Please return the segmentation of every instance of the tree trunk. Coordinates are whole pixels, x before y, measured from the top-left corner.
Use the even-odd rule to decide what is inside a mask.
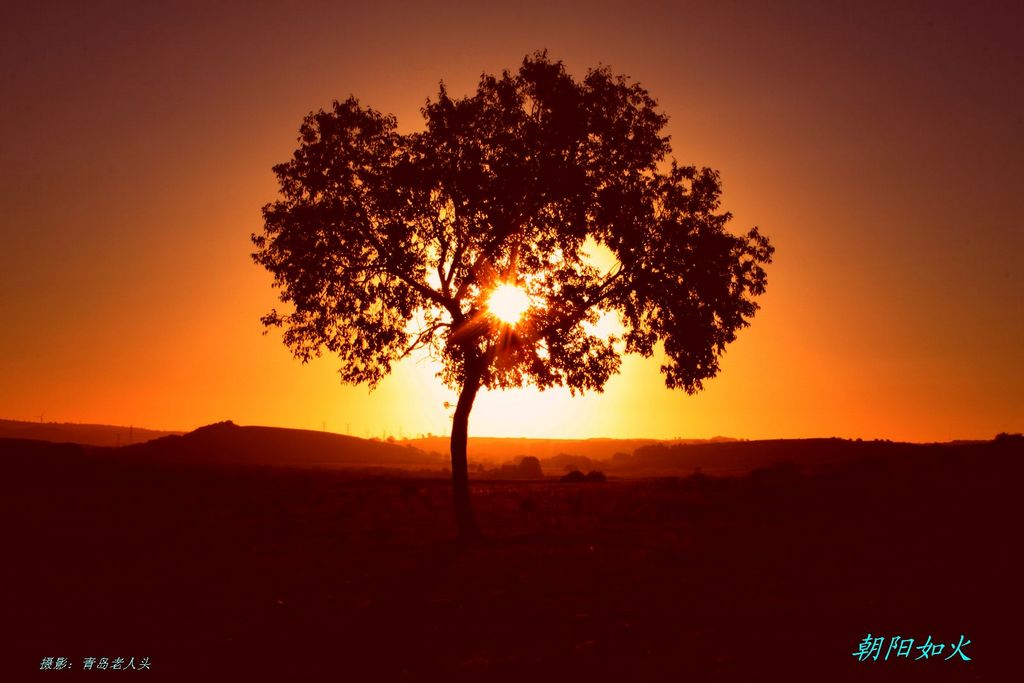
[[[467,452],[468,432],[468,419],[476,396],[480,388],[480,373],[467,362],[466,378],[460,394],[454,415],[450,446],[452,473],[452,484],[454,508],[458,531],[458,539],[465,541],[479,540],[481,534],[476,522],[470,499]]]

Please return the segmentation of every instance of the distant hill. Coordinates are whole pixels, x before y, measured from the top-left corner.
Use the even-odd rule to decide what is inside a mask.
[[[621,476],[654,476],[666,474],[690,473],[698,469],[703,473],[716,476],[745,475],[756,469],[783,464],[812,468],[832,465],[878,454],[895,455],[921,451],[925,445],[876,441],[854,441],[835,438],[816,438],[812,439],[789,439],[682,445],[666,444],[647,445],[638,449],[628,458],[621,458],[609,464],[608,472]]]
[[[21,421],[0,419],[0,438],[21,439],[113,447],[139,443],[182,432],[153,430],[133,427],[108,425]]]
[[[165,436],[145,443],[117,449],[118,457],[142,458],[164,462],[215,464],[243,464],[308,467],[354,467],[365,468],[382,467],[416,469],[440,469],[447,466],[447,459],[412,447],[325,432],[258,426],[238,426],[231,422],[223,422],[199,428],[186,434]]]
[[[86,460],[137,460],[176,464],[253,465],[393,471],[405,470],[407,474],[437,476],[450,467],[447,436],[384,442],[320,431],[216,423],[182,435],[137,429],[132,431],[141,438],[165,434],[142,443],[110,448],[110,434],[117,435],[122,428],[93,425],[63,425],[5,421],[0,422],[0,454],[13,459],[43,457],[56,463],[86,456]],[[520,477],[514,466],[526,458],[537,458],[544,477],[558,477],[570,470],[599,471],[618,478],[685,476],[697,471],[714,476],[738,476],[777,466],[792,466],[804,470],[818,470],[865,458],[948,452],[981,444],[916,444],[836,439],[815,439],[740,441],[721,438],[709,441],[658,441],[651,439],[543,439],[470,437],[469,450],[472,478],[480,480]],[[995,440],[1012,449],[1024,448],[1024,436],[1002,435]],[[77,442],[73,450],[53,448]],[[535,466],[529,478],[536,478]]]

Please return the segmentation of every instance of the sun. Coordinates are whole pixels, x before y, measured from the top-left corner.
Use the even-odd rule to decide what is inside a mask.
[[[502,284],[493,290],[486,303],[488,311],[503,322],[509,325],[516,325],[525,311],[529,309],[532,303],[527,293],[520,288],[510,284]]]

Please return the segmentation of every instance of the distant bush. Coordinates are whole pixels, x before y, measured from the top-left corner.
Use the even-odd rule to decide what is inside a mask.
[[[542,479],[544,475],[542,469],[541,464],[538,458],[531,456],[523,456],[517,464],[506,464],[495,470],[482,470],[486,476],[500,479],[524,480],[537,479]]]
[[[523,457],[518,466],[518,473],[520,477],[528,479],[538,479],[543,478],[543,473],[541,464],[538,458],[530,456]]]
[[[801,470],[796,464],[788,462],[784,462],[754,469],[749,475],[750,480],[762,480],[771,481],[786,480],[798,478],[801,474]]]
[[[700,467],[697,467],[692,474],[687,477],[687,484],[692,487],[698,488],[705,484],[709,480],[709,476],[702,471]]]
[[[201,433],[220,432],[232,429],[238,426],[233,421],[228,420],[218,422],[209,424],[195,429],[193,433]]]
[[[561,483],[601,483],[606,482],[606,477],[604,473],[599,471],[592,471],[586,474],[578,470],[573,470],[560,478]]]
[[[1009,433],[1003,432],[996,435],[993,441],[998,444],[1024,444],[1024,434],[1018,433]]]

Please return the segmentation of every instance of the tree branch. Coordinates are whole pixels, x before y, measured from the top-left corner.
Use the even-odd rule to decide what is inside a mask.
[[[445,327],[450,327],[450,323],[435,321],[426,329],[421,331],[417,334],[415,340],[402,353],[399,357],[401,359],[408,357],[412,352],[430,342],[436,332]]]
[[[461,312],[456,302],[458,300],[446,296],[422,283],[415,280],[393,266],[390,253],[377,238],[373,231],[372,222],[362,209],[360,209],[366,225],[365,234],[378,254],[378,259],[382,262],[384,271],[397,278],[412,288],[426,298],[443,307],[452,315],[454,321],[461,318]]]

